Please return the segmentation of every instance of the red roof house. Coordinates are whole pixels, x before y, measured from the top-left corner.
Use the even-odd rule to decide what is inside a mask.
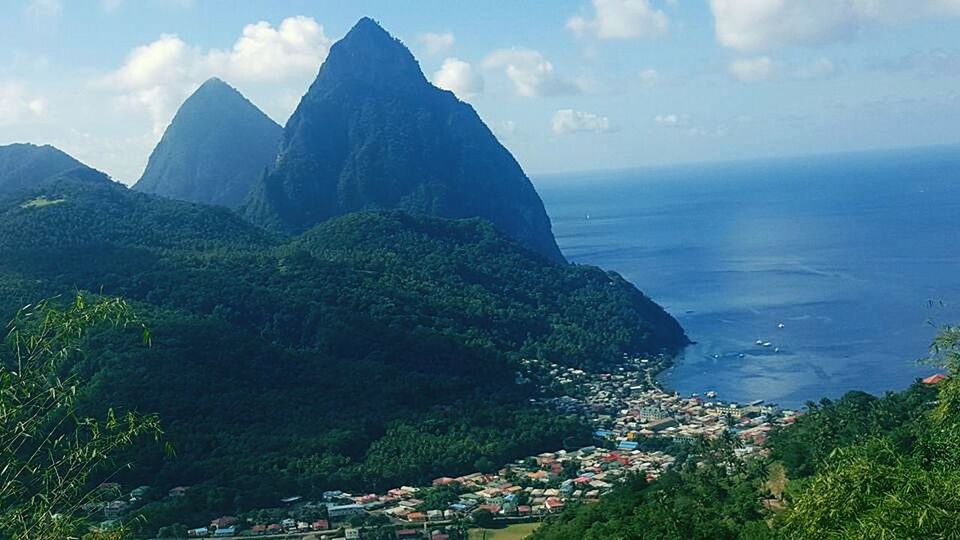
[[[239,519],[235,517],[231,516],[224,516],[213,520],[210,524],[211,528],[217,528],[217,529],[230,527],[235,525],[239,523]]]
[[[544,504],[548,511],[552,511],[562,509],[564,508],[564,502],[556,497],[548,497]]]

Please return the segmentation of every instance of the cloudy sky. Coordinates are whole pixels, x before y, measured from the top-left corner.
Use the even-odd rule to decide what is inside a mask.
[[[208,77],[216,75],[233,84],[279,123],[285,123],[331,47],[363,15],[374,17],[412,49],[429,79],[470,102],[531,174],[960,142],[960,0],[584,0],[451,2],[447,0],[410,1],[204,0],[0,0],[0,144],[19,142],[51,143],[128,184],[138,179],[150,152],[183,99]]]

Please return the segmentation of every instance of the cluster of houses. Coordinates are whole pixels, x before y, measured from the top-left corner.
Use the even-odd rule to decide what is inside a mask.
[[[697,438],[714,438],[728,431],[735,433],[748,444],[762,446],[767,434],[779,424],[792,422],[796,414],[792,411],[782,411],[775,407],[758,401],[744,406],[693,396],[685,398],[653,388],[649,389],[635,389],[632,394],[613,415],[606,415],[597,419],[601,429],[597,434],[612,439],[623,449],[635,448],[643,438],[657,437],[678,440],[693,440]]]
[[[661,390],[652,380],[659,363],[647,359],[625,358],[624,364],[613,373],[590,373],[579,369],[559,366],[539,360],[526,362],[527,369],[538,369],[562,384],[569,385],[577,390],[569,395],[546,398],[543,402],[564,412],[582,414],[591,419],[597,429],[598,438],[612,441],[620,451],[630,451],[640,448],[644,438],[666,438],[676,440],[692,440],[698,438],[714,438],[728,431],[735,433],[748,444],[757,448],[763,444],[767,434],[779,424],[791,423],[797,413],[758,401],[745,405],[718,401],[714,392],[686,397]]]
[[[624,452],[588,446],[577,451],[561,451],[543,454],[515,462],[492,474],[475,473],[455,478],[448,477],[438,478],[433,481],[433,486],[455,486],[460,493],[459,500],[441,508],[424,508],[425,502],[417,497],[424,488],[404,487],[393,489],[383,496],[369,495],[355,498],[358,504],[375,505],[376,509],[398,520],[412,523],[449,521],[481,511],[504,517],[529,517],[562,510],[569,501],[596,501],[628,473],[645,474],[649,479],[657,478],[675,459],[661,452],[646,453],[638,451]]]
[[[429,487],[401,486],[380,494],[357,495],[333,490],[324,494],[327,519],[310,522],[288,519],[278,523],[253,525],[247,534],[305,533],[330,530],[356,515],[381,514],[395,525],[398,538],[419,538],[446,539],[442,527],[485,511],[502,518],[534,518],[562,510],[573,502],[596,502],[628,475],[642,475],[652,482],[676,461],[674,457],[661,451],[644,451],[644,438],[690,440],[701,437],[714,438],[730,430],[746,442],[739,452],[742,456],[760,450],[769,430],[795,419],[794,411],[783,411],[759,401],[743,406],[716,400],[716,393],[684,397],[658,389],[653,378],[660,362],[641,358],[624,358],[624,364],[612,373],[591,373],[538,360],[524,360],[524,373],[518,373],[518,381],[551,381],[569,392],[536,400],[561,412],[582,415],[594,424],[600,444],[571,451],[548,452],[514,462],[492,474],[475,473],[457,477],[436,478]],[[231,536],[237,534],[239,523],[228,517],[192,531],[197,536]],[[458,499],[433,508],[424,496],[430,490],[445,486],[454,488]],[[347,539],[358,533],[353,529],[340,529]]]
[[[150,490],[150,486],[139,486],[125,494],[120,484],[113,482],[106,482],[99,485],[93,497],[94,501],[85,504],[80,508],[88,515],[102,515],[104,519],[97,526],[97,530],[109,530],[114,528],[120,523],[120,519],[144,498]]]

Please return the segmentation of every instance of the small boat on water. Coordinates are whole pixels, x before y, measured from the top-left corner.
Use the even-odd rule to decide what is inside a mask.
[[[763,342],[762,346],[768,348],[772,346],[772,343],[770,342]]]
[[[757,345],[763,345],[764,342],[761,340],[759,339],[755,341],[756,346]]]
[[[778,326],[779,329],[781,329],[785,328],[785,325],[783,323],[779,323]]]
[[[712,390],[707,392],[706,391],[705,396],[708,398],[712,399],[717,397],[717,392]]]

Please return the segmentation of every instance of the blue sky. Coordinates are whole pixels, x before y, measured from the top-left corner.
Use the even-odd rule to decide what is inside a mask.
[[[363,15],[372,16],[412,49],[428,78],[470,102],[530,174],[950,143],[960,140],[960,0],[569,0],[545,2],[356,1],[120,0],[2,0],[0,43],[0,144],[15,142],[51,143],[128,184],[137,179],[151,150],[182,100],[205,79],[215,74],[234,85],[282,125],[306,89],[330,47]]]

